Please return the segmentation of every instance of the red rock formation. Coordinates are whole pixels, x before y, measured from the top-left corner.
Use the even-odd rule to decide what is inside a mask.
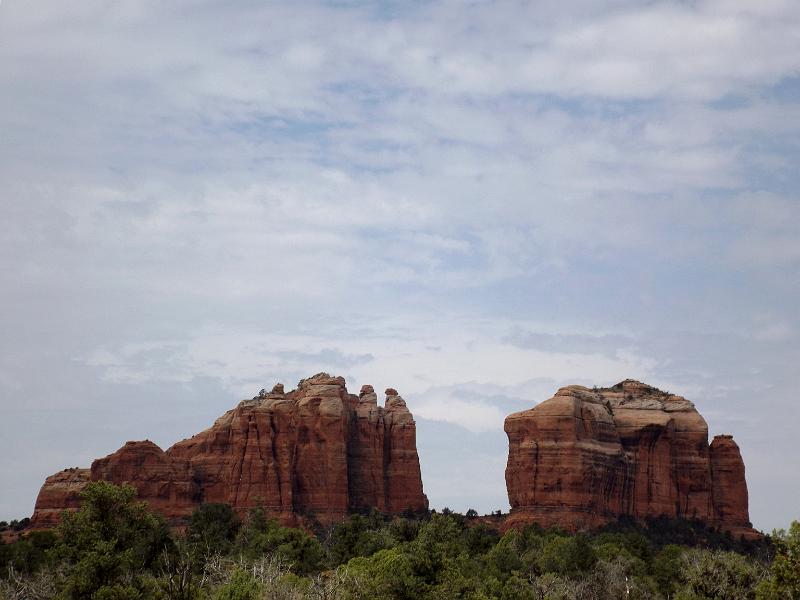
[[[244,514],[249,508],[262,507],[285,522],[293,522],[296,515],[312,515],[325,524],[343,518],[349,512],[373,507],[388,513],[426,510],[428,501],[422,490],[414,421],[403,400],[392,390],[387,390],[386,407],[379,407],[372,386],[364,386],[359,397],[347,393],[344,379],[322,373],[300,382],[296,391],[285,393],[281,384],[251,400],[245,400],[217,420],[212,427],[163,451],[150,441],[130,442],[113,454],[93,462],[90,472],[81,469],[82,479],[63,477],[63,472],[48,478],[38,497],[33,518],[34,527],[53,524],[60,509],[77,507],[77,494],[87,481],[104,480],[119,484],[128,483],[137,488],[140,497],[171,520],[187,516],[201,503],[225,502]]]
[[[418,475],[418,457],[416,449],[416,435],[415,422],[404,401],[393,388],[385,390],[386,395],[385,410],[385,426],[386,432],[383,456],[385,466],[386,510],[390,513],[400,513],[410,506],[417,506],[419,497],[424,497],[421,479]]]
[[[174,460],[152,441],[129,441],[121,448],[112,454],[93,462],[90,471],[90,481],[98,481],[125,482],[136,487],[140,498],[145,499],[152,508],[160,512],[169,519],[182,516],[193,507],[193,499],[198,496],[197,486],[190,475],[185,462]]]
[[[749,522],[744,467],[738,448],[729,436],[718,436],[709,448],[707,424],[691,402],[682,397],[671,395],[636,381],[627,380],[610,388],[598,389],[571,386],[560,389],[554,397],[529,410],[509,415],[504,424],[509,440],[509,454],[506,476],[511,512],[507,525],[536,522],[544,526],[557,525],[572,530],[597,526],[624,516],[642,519],[664,515],[671,517],[698,518],[736,534],[755,535]]]
[[[48,477],[42,487],[36,501],[34,516],[32,520],[32,527],[50,527],[55,525],[59,522],[61,510],[73,510],[79,508],[81,500],[80,493],[90,480],[90,469],[69,468]]]
[[[745,470],[738,446],[730,435],[719,435],[714,438],[710,447],[714,505],[719,519],[724,523],[729,524],[733,527],[742,529],[750,527],[748,509],[748,492],[745,477]]]

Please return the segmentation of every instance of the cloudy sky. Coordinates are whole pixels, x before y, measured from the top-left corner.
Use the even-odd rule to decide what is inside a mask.
[[[800,357],[800,6],[793,0],[577,1],[310,2],[95,0],[76,2],[4,0],[0,13],[0,520],[29,516],[43,477],[68,466],[85,466],[131,439],[150,438],[165,447],[204,428],[239,400],[279,381],[288,384],[322,370],[344,375],[353,390],[365,383],[399,389],[416,415],[424,484],[433,507],[506,509],[504,415],[544,400],[565,384],[607,385],[630,376],[689,397],[705,415],[712,433],[734,433],[746,461],[753,522],[766,531],[800,517],[800,452],[797,448]]]

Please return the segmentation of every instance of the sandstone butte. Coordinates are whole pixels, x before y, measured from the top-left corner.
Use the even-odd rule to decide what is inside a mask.
[[[632,380],[626,380],[610,388],[590,389],[575,385],[562,388],[551,398],[528,410],[512,414],[506,418],[504,428],[510,442],[506,478],[511,511],[505,526],[512,527],[535,522],[545,527],[556,525],[572,531],[602,525],[624,516],[639,520],[661,516],[699,519],[734,535],[752,538],[760,536],[750,524],[744,465],[737,445],[729,435],[716,436],[709,446],[707,423],[689,400]]]
[[[70,468],[47,478],[38,496],[31,526],[48,527],[57,523],[62,510],[78,508],[81,491],[88,482],[100,480],[135,486],[140,498],[176,525],[202,503],[228,503],[243,516],[250,508],[261,507],[287,524],[296,524],[312,516],[324,525],[344,518],[348,513],[373,508],[388,514],[426,510],[429,504],[423,492],[416,442],[415,422],[403,399],[392,389],[387,389],[385,406],[379,406],[372,386],[365,385],[358,396],[348,393],[343,378],[322,373],[301,381],[296,390],[285,393],[281,384],[225,413],[210,428],[163,451],[151,441],[129,442],[111,455],[95,460],[89,469]]]

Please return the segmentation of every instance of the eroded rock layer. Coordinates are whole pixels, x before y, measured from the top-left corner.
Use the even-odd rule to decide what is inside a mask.
[[[35,511],[32,521],[33,525],[39,527],[50,527],[58,524],[61,511],[66,510],[74,510],[80,507],[80,493],[90,480],[90,470],[81,468],[69,468],[47,477],[37,498]]]
[[[707,424],[690,401],[633,380],[627,380],[610,388],[590,389],[580,386],[567,386],[534,408],[508,416],[504,422],[510,448],[505,478],[512,511],[508,521],[509,526],[533,522],[546,526],[556,525],[572,530],[598,526],[625,516],[640,520],[661,516],[700,519],[737,535],[754,536],[748,516],[748,500],[743,463],[738,447],[730,436],[717,436],[709,446]]]
[[[245,400],[217,420],[212,427],[164,451],[151,441],[129,442],[109,456],[94,461],[90,469],[70,469],[49,477],[38,494],[33,520],[34,527],[55,524],[61,510],[78,507],[80,489],[88,482],[102,480],[135,486],[142,500],[171,520],[186,517],[201,503],[228,503],[242,514],[258,506],[290,523],[298,515],[309,515],[326,524],[340,519],[350,512],[372,508],[388,513],[426,510],[428,501],[423,492],[417,451],[415,422],[403,399],[392,389],[387,389],[385,406],[379,406],[372,386],[363,386],[359,397],[348,393],[343,378],[322,373],[300,382],[297,389],[286,394],[281,384],[251,400]]]

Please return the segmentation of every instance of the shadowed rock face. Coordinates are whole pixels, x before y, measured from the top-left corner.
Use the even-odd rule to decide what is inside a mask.
[[[717,436],[709,447],[707,424],[691,402],[636,381],[627,380],[610,388],[590,389],[580,386],[569,386],[561,389],[551,398],[531,409],[510,415],[504,423],[509,440],[509,453],[506,476],[511,512],[507,525],[536,522],[544,526],[557,525],[572,530],[598,526],[623,516],[642,519],[664,515],[669,517],[698,518],[736,534],[754,535],[748,516],[748,500],[743,463],[738,448],[730,436]]]
[[[428,501],[423,491],[416,445],[415,423],[402,398],[393,390],[388,390],[385,406],[380,408],[372,386],[364,386],[359,396],[348,394],[343,378],[322,373],[301,381],[296,390],[285,393],[281,384],[251,400],[245,400],[217,420],[212,427],[163,451],[151,441],[129,442],[110,456],[94,461],[91,468],[63,472],[48,478],[39,494],[33,518],[34,527],[55,524],[59,510],[77,508],[80,490],[89,481],[104,480],[119,484],[128,483],[137,488],[139,497],[170,520],[188,516],[200,503],[228,503],[241,513],[258,506],[292,524],[297,515],[312,515],[324,524],[344,518],[349,512],[374,507],[386,513],[426,510]]]

